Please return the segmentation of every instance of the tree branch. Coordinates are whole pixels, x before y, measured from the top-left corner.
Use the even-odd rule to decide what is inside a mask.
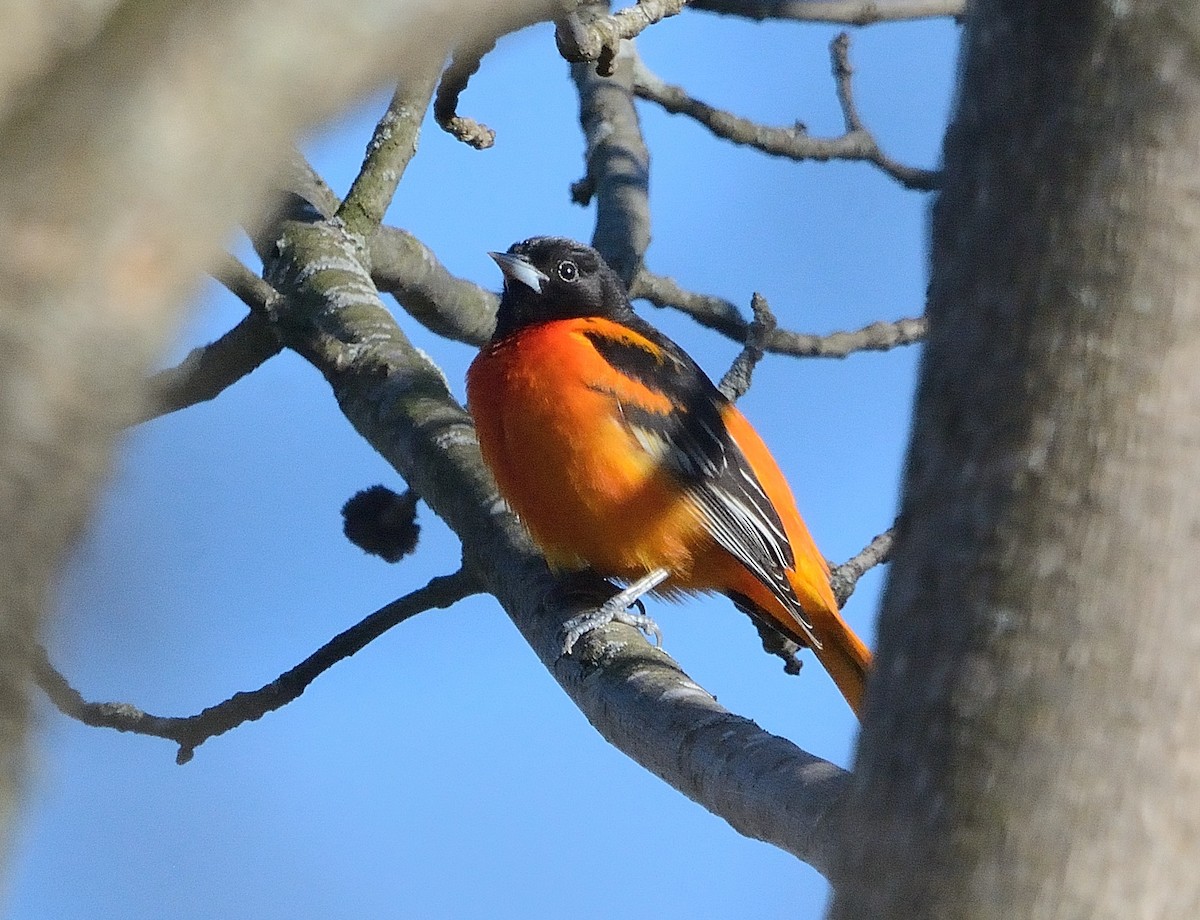
[[[632,283],[629,293],[632,299],[643,299],[659,308],[674,308],[690,316],[703,326],[714,330],[739,343],[745,342],[749,324],[742,315],[740,308],[731,301],[715,296],[685,290],[671,277],[654,273],[643,267]]]
[[[379,226],[409,163],[416,152],[422,119],[429,106],[437,79],[437,69],[431,65],[419,70],[415,68],[398,86],[385,114],[377,125],[367,149],[363,165],[336,213],[355,232],[366,235]]]
[[[179,365],[153,375],[147,381],[149,400],[140,421],[144,422],[213,399],[230,386],[256,369],[282,350],[282,346],[271,324],[259,314],[251,313],[221,337],[208,345],[193,349]]]
[[[434,117],[439,126],[457,139],[477,149],[485,149],[494,145],[495,131],[477,120],[459,115],[457,111],[460,97],[467,87],[470,80],[479,70],[483,58],[493,50],[501,37],[539,22],[545,21],[559,11],[541,7],[535,8],[532,15],[523,15],[523,11],[502,4],[496,6],[496,14],[488,19],[492,30],[456,47],[451,62],[441,77],[434,104]]]
[[[715,135],[736,144],[748,146],[768,154],[798,161],[813,160],[820,161],[837,160],[870,162],[906,188],[916,190],[933,190],[938,184],[937,172],[901,164],[884,153],[873,135],[864,125],[854,103],[851,82],[852,72],[848,56],[849,37],[842,32],[830,45],[838,98],[846,125],[846,133],[836,138],[818,138],[810,136],[801,124],[790,127],[768,127],[709,105],[692,97],[681,87],[667,84],[637,59],[634,65],[633,91],[641,98],[654,102],[672,114],[682,114],[698,122]]]
[[[637,275],[650,241],[649,174],[649,153],[643,137],[632,94],[633,74],[637,59],[633,45],[627,45],[618,57],[612,78],[599,77],[588,65],[576,64],[570,68],[580,96],[580,120],[586,140],[586,176],[572,187],[572,197],[577,203],[586,204],[594,196],[597,202],[597,216],[592,243],[628,287]]]
[[[487,341],[494,327],[498,295],[474,283],[454,275],[445,268],[431,249],[407,231],[391,227],[382,227],[370,239],[372,276],[381,291],[391,294],[411,316],[431,331],[453,340],[478,346]]]
[[[830,45],[831,60],[838,101],[843,114],[847,138],[856,138],[864,149],[863,159],[867,160],[909,189],[927,191],[936,189],[940,182],[940,174],[936,171],[912,167],[902,164],[885,154],[874,135],[866,127],[857,109],[853,93],[853,69],[849,57],[850,37],[848,33],[842,32],[834,38]]]
[[[245,304],[255,316],[269,320],[278,297],[278,293],[258,275],[245,266],[239,259],[227,253],[222,253],[212,271],[212,276]]]
[[[596,62],[595,72],[604,78],[614,75],[614,63],[621,40],[634,38],[649,26],[681,11],[689,0],[639,0],[636,4],[609,15],[597,15],[597,10],[604,10],[604,5],[590,4],[572,12],[558,22],[556,30],[556,42],[563,57],[570,62],[580,64]]]
[[[31,648],[69,542],[78,535],[117,436],[140,413],[145,378],[168,339],[200,273],[211,262],[235,221],[256,211],[278,157],[294,136],[320,122],[405,63],[435,36],[471,36],[497,5],[476,0],[426,4],[346,0],[332,17],[327,4],[308,2],[245,3],[232,0],[142,0],[113,4],[98,2],[0,4],[0,83],[0,404],[0,752],[0,861],[8,854],[9,829],[19,804]],[[17,44],[35,52],[8,54]],[[530,6],[515,0],[506,9]]]
[[[899,346],[917,343],[924,340],[928,324],[923,316],[889,321],[877,321],[857,330],[836,332],[821,336],[782,330],[777,330],[769,336],[764,346],[768,352],[799,357],[843,358],[853,353],[864,351],[887,351]]]
[[[389,226],[380,226],[369,237],[372,278],[379,290],[392,295],[411,316],[431,331],[452,340],[478,346],[487,341],[494,326],[498,299],[496,294],[450,273],[431,249],[407,231]],[[279,180],[283,188],[308,202],[325,218],[336,213],[341,203],[335,194],[298,152],[294,152]],[[261,256],[268,252],[274,244],[269,230],[256,235],[256,244]]]
[[[274,236],[281,241],[277,257],[269,265],[268,276],[287,297],[286,318],[279,324],[288,344],[322,371],[351,423],[462,540],[465,566],[496,596],[549,671],[602,735],[651,771],[746,834],[772,843],[825,870],[839,825],[836,815],[847,784],[844,772],[724,709],[659,650],[651,648],[633,629],[617,624],[584,636],[571,657],[561,657],[560,627],[568,618],[595,605],[597,598],[567,597],[515,518],[505,509],[483,464],[469,417],[450,395],[442,372],[408,342],[374,293],[361,262],[366,244],[335,223],[288,223]]]
[[[879,23],[940,17],[961,17],[966,7],[964,0],[691,0],[692,9],[759,20],[775,19],[863,26]]]
[[[154,374],[146,382],[148,398],[138,422],[144,422],[212,399],[278,353],[282,347],[269,321],[279,296],[269,285],[233,256],[223,253],[212,275],[251,309],[251,313],[219,339],[206,346],[193,349],[178,366]]]
[[[855,556],[832,569],[830,579],[832,588],[840,606],[844,605],[854,590],[860,578],[869,570],[890,560],[894,545],[896,526],[890,528],[875,537]]]
[[[477,149],[491,148],[495,140],[495,131],[475,119],[458,115],[457,108],[461,94],[466,88],[471,77],[478,72],[483,58],[495,48],[496,38],[492,37],[480,43],[456,49],[451,62],[443,74],[438,86],[434,108],[434,117],[440,127],[457,139]]]
[[[743,348],[719,383],[718,388],[729,399],[735,401],[741,398],[749,389],[754,369],[764,355],[763,343],[776,327],[777,321],[765,298],[756,292],[752,295],[752,307],[754,319],[747,330]]]
[[[248,721],[253,721],[297,699],[317,677],[338,662],[356,653],[388,630],[416,614],[435,608],[446,608],[480,590],[474,578],[463,569],[453,574],[434,578],[425,586],[381,608],[331,640],[294,667],[257,690],[241,692],[192,716],[168,717],[151,715],[130,704],[86,701],[50,663],[44,649],[38,647],[39,659],[35,662],[36,678],[53,703],[65,714],[88,725],[168,739],[179,744],[176,760],[180,765],[190,761],[199,745]]]
[[[820,336],[776,328],[766,334],[760,345],[767,352],[798,357],[842,358],[859,351],[882,351],[922,341],[926,333],[926,321],[922,316],[887,322],[874,322],[858,330],[832,333]],[[671,278],[654,274],[643,269],[635,280],[630,293],[633,298],[647,300],[659,308],[672,307],[686,313],[703,325],[714,330],[739,343],[745,343],[749,325],[732,302],[718,297],[686,291]]]

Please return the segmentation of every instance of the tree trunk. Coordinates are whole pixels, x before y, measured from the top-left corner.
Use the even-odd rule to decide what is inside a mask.
[[[1200,916],[1200,8],[1190,2],[977,1],[968,21],[958,108],[945,145],[946,185],[933,214],[930,330],[905,481],[901,530],[881,620],[878,657],[849,808],[857,831],[836,873],[835,918],[1179,918]]]

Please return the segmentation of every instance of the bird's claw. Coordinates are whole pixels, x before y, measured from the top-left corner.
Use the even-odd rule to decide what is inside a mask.
[[[562,651],[563,655],[570,655],[575,645],[582,636],[589,632],[615,622],[630,626],[639,630],[658,647],[662,646],[662,631],[654,620],[646,614],[642,601],[637,598],[629,608],[622,605],[618,595],[596,609],[581,614],[570,619],[563,624],[563,638]],[[638,609],[634,612],[633,607]]]

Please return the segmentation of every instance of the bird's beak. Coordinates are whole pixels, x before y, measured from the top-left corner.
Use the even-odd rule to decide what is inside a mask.
[[[541,293],[543,283],[549,280],[547,276],[524,258],[520,256],[507,253],[489,252],[488,254],[497,264],[505,276],[506,283],[510,280],[522,283],[537,293]]]

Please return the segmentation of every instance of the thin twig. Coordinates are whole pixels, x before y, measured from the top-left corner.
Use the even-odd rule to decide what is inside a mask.
[[[448,607],[462,599],[480,591],[477,581],[463,569],[450,575],[436,577],[423,587],[385,606],[335,637],[303,661],[270,683],[256,690],[236,693],[228,699],[188,717],[166,717],[151,715],[130,704],[86,701],[50,663],[44,649],[39,649],[41,659],[35,664],[37,680],[53,703],[65,714],[88,725],[165,738],[179,744],[176,760],[179,765],[188,762],[199,745],[248,721],[256,720],[298,698],[315,678],[341,660],[354,654],[392,627],[417,614],[430,609]]]
[[[479,70],[483,57],[495,48],[497,38],[491,37],[482,42],[461,47],[455,50],[452,61],[443,74],[438,88],[434,105],[434,117],[439,126],[457,139],[477,149],[491,148],[495,140],[495,131],[483,123],[457,113],[458,102],[471,77]]]
[[[154,374],[147,382],[148,400],[138,421],[143,422],[212,399],[281,351],[282,346],[270,324],[280,296],[271,286],[232,255],[223,254],[212,271],[213,276],[250,309],[250,314],[215,342],[192,350],[178,366]]]
[[[854,101],[852,84],[853,68],[849,59],[849,33],[841,32],[831,41],[830,50],[833,74],[835,81],[837,99],[843,114],[847,135],[866,131]]]
[[[470,80],[479,69],[483,58],[494,49],[499,39],[508,34],[561,14],[561,3],[546,2],[529,8],[519,4],[498,4],[489,12],[488,25],[491,31],[475,36],[473,40],[455,48],[452,61],[443,74],[437,92],[434,104],[434,116],[439,126],[459,140],[477,149],[492,147],[496,133],[486,125],[472,118],[459,115],[457,111],[460,97],[467,87]]]
[[[635,278],[629,292],[631,298],[646,300],[656,307],[676,309],[690,316],[701,325],[714,330],[739,343],[744,343],[749,325],[736,304],[724,298],[686,290],[669,276],[655,274],[644,267]]]
[[[747,331],[744,346],[718,385],[719,390],[733,402],[739,399],[749,390],[754,369],[764,356],[763,344],[777,326],[777,321],[765,298],[755,291],[752,297],[752,309],[754,318]]]
[[[879,23],[941,17],[962,17],[966,3],[962,0],[692,0],[691,7],[698,10],[759,20],[775,19],[863,26]]]
[[[690,117],[717,136],[736,144],[748,146],[768,154],[797,161],[812,160],[818,161],[839,160],[869,162],[907,188],[915,190],[932,190],[938,186],[939,173],[896,162],[884,153],[871,133],[865,128],[854,104],[850,83],[851,70],[848,57],[848,37],[843,33],[834,39],[831,48],[838,96],[847,128],[841,136],[830,138],[812,137],[800,123],[790,127],[766,126],[712,106],[692,97],[681,87],[668,84],[651,71],[639,59],[635,64],[633,89],[637,96],[657,104],[670,113]]]
[[[765,335],[760,345],[766,352],[798,357],[842,358],[859,351],[882,351],[923,341],[927,329],[924,316],[887,322],[875,322],[857,330],[836,332],[821,336],[775,328]],[[671,278],[654,274],[644,269],[637,276],[631,290],[632,297],[646,300],[660,308],[672,307],[692,316],[697,322],[722,334],[736,342],[744,344],[750,327],[734,303],[723,298],[687,291]]]
[[[595,15],[595,6],[583,7],[570,13],[558,22],[556,30],[556,44],[564,58],[573,63],[597,62],[596,73],[605,77],[612,76],[614,69],[613,65],[621,40],[634,38],[649,26],[671,16],[677,15],[689,0],[639,0],[636,4],[609,15]]]
[[[869,570],[889,561],[893,550],[896,526],[894,526],[873,538],[866,547],[853,557],[832,570],[829,580],[840,607],[844,605],[854,590],[860,578]]]
[[[768,352],[798,357],[843,358],[853,353],[865,351],[886,351],[900,346],[918,343],[926,337],[927,321],[923,316],[889,321],[877,321],[854,331],[840,331],[821,336],[776,329],[763,345]]]
[[[399,84],[386,112],[378,124],[369,143],[362,167],[337,212],[351,230],[364,236],[380,224],[409,163],[416,152],[421,123],[430,102],[437,79],[437,70],[427,68]]]
[[[211,272],[212,276],[238,298],[255,314],[270,321],[279,296],[272,287],[237,258],[227,253],[223,253]]]
[[[909,189],[928,191],[937,188],[940,182],[940,173],[902,164],[885,154],[873,134],[866,128],[855,103],[852,84],[853,70],[849,57],[850,35],[842,31],[830,43],[831,60],[837,96],[845,121],[847,138],[856,138],[865,149],[862,158],[869,161]]]
[[[218,339],[207,345],[193,349],[178,366],[161,371],[148,379],[147,386],[150,396],[139,421],[147,421],[213,399],[230,386],[253,371],[282,350],[282,346],[271,324],[258,313],[251,313]]]

